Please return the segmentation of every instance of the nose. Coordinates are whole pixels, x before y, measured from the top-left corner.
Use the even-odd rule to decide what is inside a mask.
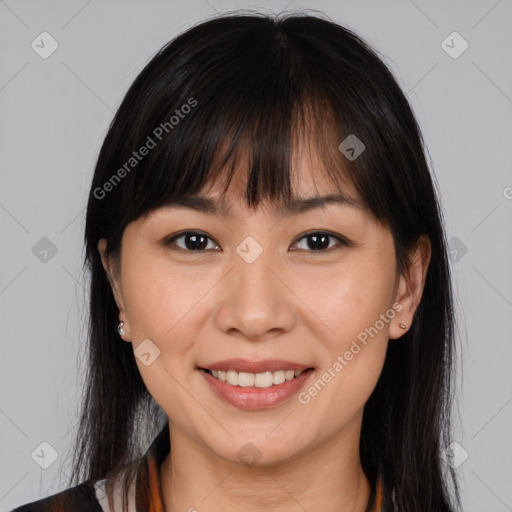
[[[219,295],[221,299],[216,310],[216,326],[225,333],[252,341],[260,341],[280,336],[292,330],[297,320],[298,312],[296,306],[295,297],[286,283],[286,274],[278,260],[270,250],[264,250],[252,263],[250,258],[245,258],[243,252],[233,254],[233,267],[221,284],[222,288]]]

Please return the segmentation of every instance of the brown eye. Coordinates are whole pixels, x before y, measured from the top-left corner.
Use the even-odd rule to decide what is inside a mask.
[[[208,244],[208,240],[213,241],[210,237],[203,233],[195,231],[187,231],[173,236],[165,242],[165,245],[175,244],[178,239],[183,239],[183,246],[177,246],[181,249],[188,251],[203,251],[207,248]],[[214,248],[219,246],[214,243]]]
[[[305,239],[307,240],[305,249],[307,250],[323,252],[330,251],[332,248],[333,250],[349,245],[346,241],[340,237],[331,233],[318,231],[319,232],[311,232],[304,235],[298,241]],[[338,240],[338,244],[333,246],[330,245],[330,239]]]

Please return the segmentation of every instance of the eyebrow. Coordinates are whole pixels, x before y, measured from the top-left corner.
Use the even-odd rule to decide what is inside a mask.
[[[324,208],[329,205],[333,204],[351,207],[358,209],[364,209],[363,204],[358,200],[339,194],[330,194],[326,195],[292,199],[289,203],[282,203],[276,212],[287,217],[303,213],[316,208]],[[172,198],[165,204],[164,208],[186,208],[212,215],[217,215],[226,218],[232,218],[235,216],[225,202],[202,196],[189,196],[185,197]]]

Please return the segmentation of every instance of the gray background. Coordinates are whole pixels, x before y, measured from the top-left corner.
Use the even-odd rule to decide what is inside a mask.
[[[0,103],[1,107],[0,272],[1,349],[0,368],[0,511],[65,489],[69,454],[81,392],[77,367],[85,337],[87,278],[81,273],[84,210],[95,161],[108,125],[128,86],[150,57],[174,35],[210,15],[242,7],[271,10],[317,9],[363,36],[380,51],[402,85],[420,121],[439,188],[451,243],[460,329],[458,366],[465,370],[459,380],[455,439],[470,455],[458,468],[466,512],[512,510],[512,342],[512,232],[512,2],[508,0],[456,1],[298,1],[229,2],[221,0],[153,1],[28,1],[0,0],[1,65],[0,70]],[[50,33],[60,46],[45,60],[30,47],[44,30]],[[456,59],[446,53],[441,43],[455,30],[469,43],[469,48]],[[59,455],[52,465],[43,470],[30,455],[46,440]],[[449,44],[460,50],[460,40]]]

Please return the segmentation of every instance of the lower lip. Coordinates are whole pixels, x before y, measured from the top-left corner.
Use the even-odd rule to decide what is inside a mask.
[[[227,402],[236,407],[244,409],[262,409],[280,404],[298,391],[304,384],[309,377],[313,374],[314,370],[310,369],[302,372],[299,376],[280,384],[265,388],[233,386],[214,377],[204,370],[199,369],[200,372],[216,394]]]

